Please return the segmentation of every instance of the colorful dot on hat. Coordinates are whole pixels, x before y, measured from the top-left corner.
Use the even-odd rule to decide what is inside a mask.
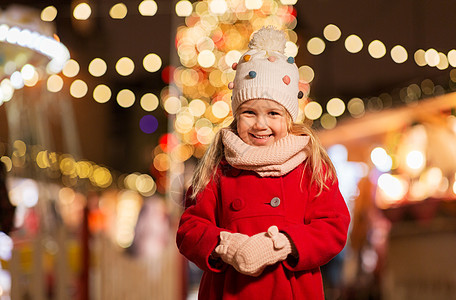
[[[257,74],[255,71],[250,71],[248,75],[250,76],[248,77],[255,78]]]
[[[290,77],[287,75],[285,75],[282,79],[285,84],[288,85],[289,85],[290,81]]]
[[[269,56],[268,59],[270,62],[274,62],[276,59],[276,57],[274,56]]]
[[[237,69],[238,62],[237,64],[236,62],[232,64],[232,69],[235,70]]]
[[[299,91],[298,95],[298,99],[299,99],[303,98],[303,94],[304,95],[302,91]]]
[[[294,58],[292,57],[288,57],[287,62],[291,64],[295,63],[294,62]]]
[[[244,58],[244,59],[247,63],[251,58],[251,55],[245,55]]]
[[[228,87],[229,89],[233,89],[234,87],[234,83],[233,82],[229,82]]]

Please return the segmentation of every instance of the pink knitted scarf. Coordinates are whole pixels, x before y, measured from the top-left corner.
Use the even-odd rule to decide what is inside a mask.
[[[235,133],[228,129],[222,129],[222,141],[225,147],[225,157],[228,163],[235,168],[254,171],[262,177],[278,177],[286,174],[295,168],[306,159],[307,155],[305,149],[309,141],[309,136],[299,136],[291,134],[277,141],[272,146],[252,146],[247,144]]]

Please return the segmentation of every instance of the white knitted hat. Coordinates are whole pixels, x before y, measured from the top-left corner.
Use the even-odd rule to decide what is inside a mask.
[[[284,106],[296,122],[299,109],[298,98],[302,97],[303,93],[299,91],[299,73],[293,57],[288,57],[284,55],[286,40],[285,33],[270,26],[261,29],[254,33],[249,45],[250,49],[240,58],[239,63],[234,63],[232,67],[236,72],[234,82],[230,82],[228,87],[233,90],[232,99],[232,111],[234,112],[243,102],[254,99],[267,99],[275,101]]]

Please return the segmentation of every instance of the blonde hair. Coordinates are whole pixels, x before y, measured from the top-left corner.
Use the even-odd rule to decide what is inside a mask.
[[[328,182],[333,183],[336,181],[336,174],[335,169],[327,153],[314,132],[308,123],[293,123],[291,116],[284,108],[287,118],[287,128],[289,133],[297,135],[305,135],[310,137],[309,143],[307,149],[308,158],[305,167],[310,166],[312,172],[310,184],[316,184],[320,194],[323,190],[328,188]],[[197,195],[205,188],[212,178],[215,178],[216,170],[224,155],[224,146],[222,140],[221,130],[218,130],[212,142],[199,162],[193,175],[192,182],[192,191],[191,198],[196,199]],[[237,133],[237,111],[232,121],[227,127]]]

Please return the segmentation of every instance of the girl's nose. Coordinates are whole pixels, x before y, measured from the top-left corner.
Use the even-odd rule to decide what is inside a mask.
[[[254,126],[257,129],[267,129],[268,125],[267,124],[267,120],[265,118],[259,117],[257,118],[256,118]]]

